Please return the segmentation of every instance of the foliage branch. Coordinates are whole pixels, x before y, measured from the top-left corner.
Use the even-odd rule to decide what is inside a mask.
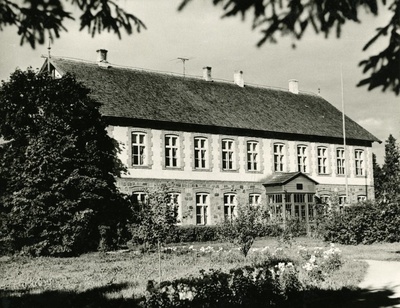
[[[6,26],[15,26],[18,30],[18,34],[21,38],[21,45],[27,42],[35,49],[36,43],[43,44],[48,35],[52,41],[54,37],[59,38],[62,31],[67,31],[65,24],[65,20],[75,20],[73,14],[67,10],[64,1],[58,0],[25,0],[21,5],[21,1],[3,0],[0,3],[0,31]],[[144,23],[136,16],[127,12],[111,0],[69,0],[70,4],[67,8],[72,8],[79,11],[80,26],[80,30],[87,29],[92,36],[105,30],[109,32],[112,31],[121,39],[121,29],[124,29],[128,34],[132,34],[135,27],[137,32],[146,27]]]

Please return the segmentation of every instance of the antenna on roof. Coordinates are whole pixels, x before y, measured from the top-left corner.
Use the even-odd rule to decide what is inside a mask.
[[[51,35],[49,35],[49,42],[47,50],[48,48],[48,53],[47,68],[49,74],[50,72],[50,66],[51,50]]]
[[[185,62],[189,60],[189,58],[178,57],[177,59],[181,60],[183,64],[183,75],[185,78]]]

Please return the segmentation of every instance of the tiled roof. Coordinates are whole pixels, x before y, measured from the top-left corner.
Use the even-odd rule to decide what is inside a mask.
[[[303,176],[305,177],[316,184],[318,184],[316,181],[304,174],[300,172],[292,172],[288,173],[274,173],[268,176],[262,181],[264,186],[270,186],[283,185],[291,181],[299,176]]]
[[[101,111],[104,116],[112,117],[158,121],[261,131],[340,138],[342,137],[342,113],[321,97],[317,95],[307,94],[296,94],[286,91],[248,86],[240,87],[232,83],[220,82],[211,82],[203,80],[133,69],[114,67],[100,67],[95,63],[58,58],[52,58],[51,62],[60,74],[72,73],[87,86],[92,89],[92,96],[102,104]],[[367,141],[380,141],[351,119],[346,117],[346,131],[348,139]]]

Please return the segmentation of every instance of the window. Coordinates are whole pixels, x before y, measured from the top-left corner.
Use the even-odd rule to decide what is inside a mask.
[[[255,171],[259,170],[259,161],[258,163],[259,157],[259,143],[255,141],[248,141],[247,144],[247,167],[248,171]]]
[[[208,218],[209,198],[209,194],[205,193],[200,193],[196,194],[196,224],[199,225],[207,225],[208,223]]]
[[[284,170],[284,145],[282,144],[274,144],[274,171],[281,172],[285,171]]]
[[[346,195],[340,195],[339,198],[339,205],[342,206],[346,204],[347,200],[347,199]]]
[[[331,196],[327,195],[322,195],[320,198],[322,204],[329,204],[331,200]]]
[[[303,190],[303,184],[301,183],[297,183],[296,185],[296,189],[299,190]]]
[[[252,206],[259,206],[261,203],[261,194],[253,193],[249,195],[249,205]]]
[[[276,204],[278,203],[282,203],[282,194],[270,194],[272,195],[268,195],[269,204],[270,203]]]
[[[357,176],[363,176],[365,172],[364,169],[364,151],[362,150],[355,150],[355,172]]]
[[[330,202],[330,195],[321,195],[320,197],[321,203],[325,204],[329,204]]]
[[[178,136],[172,135],[166,135],[165,138],[165,166],[168,167],[178,167],[179,155]]]
[[[306,173],[307,171],[308,173],[307,166],[307,147],[302,145],[301,145],[297,147],[297,157],[298,171]]]
[[[236,213],[236,208],[237,204],[236,199],[236,195],[234,194],[225,194],[224,197],[224,216],[225,220],[231,220],[235,217]]]
[[[358,195],[357,198],[358,203],[361,203],[366,201],[367,199],[365,195]]]
[[[296,193],[295,195],[294,193],[294,203],[305,203],[305,194],[300,194]]]
[[[206,169],[208,168],[208,164],[207,153],[208,152],[207,147],[207,139],[202,137],[198,137],[194,138],[194,159],[195,169]]]
[[[131,136],[132,158],[132,166],[143,166],[147,164],[146,161],[145,148],[146,150],[146,134],[141,132],[132,132]]]
[[[341,148],[336,150],[336,154],[337,170],[337,174],[340,175],[344,175],[345,173],[345,156],[344,149]]]
[[[317,150],[318,171],[319,174],[327,174],[328,172],[328,155],[327,148],[325,147],[318,147]]]
[[[182,223],[182,211],[180,201],[180,194],[178,193],[168,193],[169,199],[169,204],[170,206],[175,208],[177,212],[177,218],[176,216],[177,222],[178,224]]]
[[[142,204],[146,201],[147,197],[146,199],[146,193],[142,192],[133,192],[132,195],[131,199],[134,204]]]
[[[225,139],[223,140],[222,141],[222,169],[225,170],[234,170],[234,141]]]

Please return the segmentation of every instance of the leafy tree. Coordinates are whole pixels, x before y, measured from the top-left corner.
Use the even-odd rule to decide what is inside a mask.
[[[389,203],[394,202],[400,202],[400,151],[395,138],[390,134],[385,145],[385,160],[382,168],[383,178],[383,183],[382,188],[384,196],[384,201]]]
[[[23,71],[17,70],[10,77],[10,81],[2,83],[0,90],[0,134],[7,142],[0,149],[0,203],[1,223],[0,238],[7,237],[15,250],[22,250],[34,255],[52,255],[57,256],[74,255],[91,250],[96,249],[100,241],[99,226],[108,226],[108,229],[121,235],[124,229],[122,217],[128,217],[128,207],[124,207],[124,203],[115,185],[115,179],[123,170],[122,164],[116,157],[117,151],[116,142],[108,136],[99,111],[99,104],[89,97],[89,90],[69,75],[56,80],[45,74],[37,74],[31,70]]]
[[[0,31],[5,26],[14,26],[18,28],[18,33],[21,37],[21,45],[27,41],[34,49],[36,43],[43,44],[49,35],[51,39],[60,37],[60,32],[68,30],[64,27],[65,20],[71,19],[75,19],[70,12],[66,10],[62,0],[24,0],[26,1],[0,0]],[[96,32],[100,34],[103,30],[112,31],[121,38],[121,27],[129,34],[133,34],[133,25],[139,33],[145,26],[141,20],[135,16],[127,12],[117,5],[115,1],[109,0],[71,0],[69,5],[80,11],[80,30],[87,29],[92,36],[95,36]]]
[[[228,241],[240,246],[240,250],[243,254],[246,257],[254,241],[257,236],[260,229],[262,229],[262,209],[260,206],[240,205],[237,208],[237,213],[234,218],[235,219],[225,221],[220,225],[219,232],[221,238]]]
[[[143,249],[146,250],[151,249],[161,244],[164,244],[167,237],[173,230],[176,226],[177,220],[177,206],[172,203],[170,192],[170,187],[167,185],[161,185],[159,189],[150,191],[151,190],[146,190],[146,198],[144,202],[133,202],[134,222],[131,227],[132,237],[132,241],[137,244],[143,245]]]
[[[389,35],[388,46],[377,54],[359,63],[365,73],[371,72],[369,76],[359,82],[358,86],[367,85],[369,90],[379,87],[384,91],[388,88],[399,96],[400,90],[400,76],[399,72],[400,62],[400,0],[393,0],[389,2],[376,0],[351,1],[343,0],[290,0],[286,1],[280,0],[250,0],[246,1],[240,0],[213,0],[213,4],[222,8],[224,12],[223,17],[230,17],[240,15],[243,20],[248,13],[253,14],[253,29],[261,29],[261,38],[257,46],[261,46],[266,42],[277,42],[277,35],[289,35],[299,41],[310,27],[318,34],[322,33],[327,38],[331,32],[336,32],[336,36],[340,37],[343,25],[348,21],[360,22],[359,16],[361,9],[378,16],[378,8],[381,2],[391,13],[391,18],[386,24],[376,30],[376,35],[367,42],[363,50],[367,50],[371,45],[379,39],[387,41],[385,37]],[[179,9],[183,9],[191,0],[182,0]]]
[[[373,169],[374,186],[375,192],[375,199],[379,201],[380,200],[382,200],[383,196],[383,173],[382,169],[379,165],[376,160],[376,155],[373,153],[372,157]]]

